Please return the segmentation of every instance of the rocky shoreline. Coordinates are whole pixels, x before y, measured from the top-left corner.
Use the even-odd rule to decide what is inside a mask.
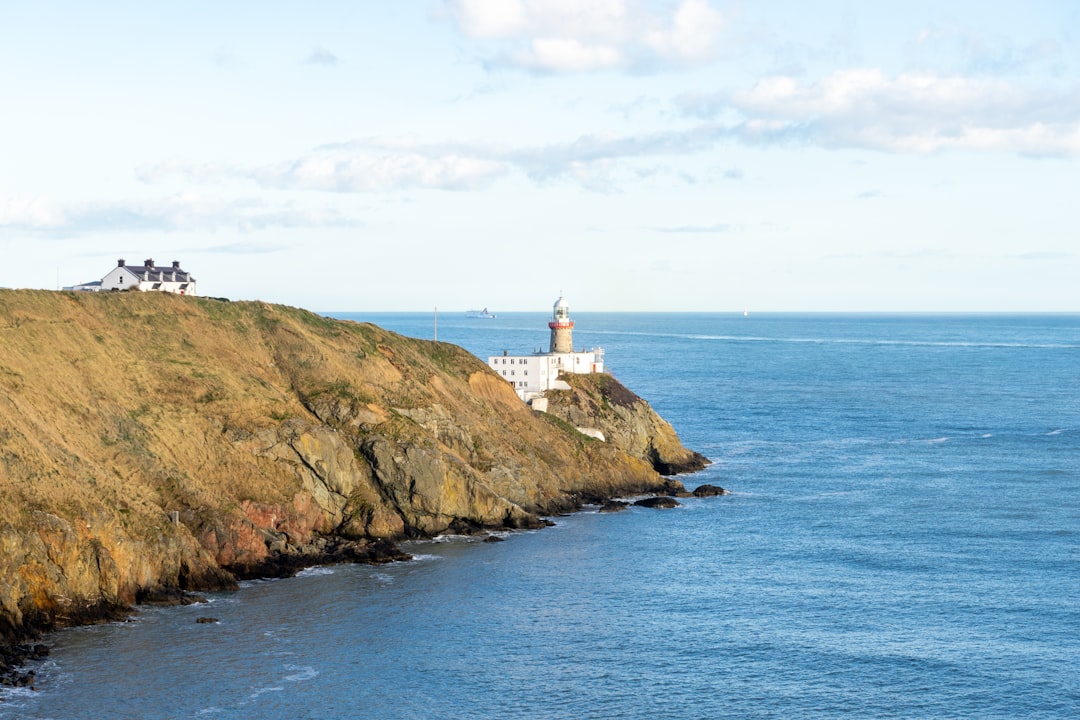
[[[412,560],[412,556],[394,543],[384,540],[373,542],[353,542],[330,538],[317,543],[320,552],[280,554],[258,564],[226,568],[237,581],[245,580],[293,577],[302,570],[317,566],[354,563],[374,565]],[[12,637],[0,640],[0,688],[28,688],[34,691],[36,678],[35,663],[48,657],[51,650],[45,637],[46,629],[29,627]],[[75,624],[85,625],[125,621],[141,607],[169,607],[205,603],[207,599],[198,592],[236,589],[235,583],[224,587],[217,582],[212,586],[187,590],[160,588],[140,594],[134,605],[100,606],[86,610]],[[712,485],[703,485],[690,492],[686,491],[681,482],[668,478],[665,483],[652,497],[634,502],[598,497],[578,498],[577,511],[588,505],[598,505],[601,513],[621,511],[632,505],[653,508],[665,508],[679,505],[674,497],[710,497],[728,494],[726,490]],[[483,542],[500,542],[502,538],[491,533],[493,529],[462,524],[450,529],[450,534],[485,536]],[[553,526],[555,522],[541,519],[533,527]],[[199,617],[195,622],[206,623],[216,622],[215,618]]]
[[[256,303],[225,303],[153,293],[98,294],[0,290],[0,497],[0,602],[0,674],[11,683],[30,683],[19,664],[40,651],[40,632],[122,618],[139,605],[193,602],[193,593],[234,588],[239,579],[287,576],[312,565],[348,562],[380,563],[408,558],[397,541],[543,526],[543,518],[622,496],[683,493],[682,484],[664,475],[703,468],[707,460],[682,445],[671,426],[611,376],[594,376],[553,398],[551,413],[536,412],[520,401],[510,385],[460,347],[399,336],[372,325],[333,320],[294,308]],[[577,430],[599,428],[606,441]]]

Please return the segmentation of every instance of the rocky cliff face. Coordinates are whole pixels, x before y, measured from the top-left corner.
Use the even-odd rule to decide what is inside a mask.
[[[593,428],[601,431],[606,441],[632,456],[647,459],[657,472],[666,475],[696,471],[704,468],[708,461],[705,457],[684,447],[670,424],[653,411],[647,402],[625,387],[610,374],[563,376],[572,389],[548,392],[548,412],[564,420],[577,428]]]
[[[0,290],[0,552],[0,639],[11,639],[30,629],[88,622],[165,591],[231,587],[237,577],[285,572],[315,562],[395,557],[394,540],[455,530],[536,526],[541,515],[573,509],[586,500],[671,488],[661,473],[693,466],[676,462],[688,453],[659,418],[636,418],[647,404],[617,404],[618,427],[642,429],[611,434],[608,444],[585,437],[556,417],[534,412],[478,360],[457,346],[402,337],[371,325],[330,320],[301,310],[258,303],[233,303],[152,293],[87,294]],[[572,422],[608,428],[584,406],[573,405]],[[606,414],[613,398],[601,388],[581,391]]]

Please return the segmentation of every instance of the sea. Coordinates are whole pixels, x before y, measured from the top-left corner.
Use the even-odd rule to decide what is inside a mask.
[[[36,688],[0,692],[0,718],[576,718],[1080,718],[1080,315],[953,315],[575,313],[575,347],[604,347],[608,369],[671,422],[685,443],[713,460],[707,470],[681,478],[689,488],[708,482],[730,490],[725,497],[683,499],[674,510],[635,508],[609,515],[588,507],[540,531],[505,533],[497,544],[457,536],[405,545],[415,559],[384,566],[344,565],[311,568],[290,579],[245,582],[237,592],[209,594],[209,604],[140,610],[131,621],[50,634],[51,656],[36,665]],[[547,348],[547,314],[497,312],[495,319],[469,319],[462,313],[327,313],[419,337],[457,343],[481,357]]]

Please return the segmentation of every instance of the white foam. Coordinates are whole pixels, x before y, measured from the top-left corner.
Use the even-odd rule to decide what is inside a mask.
[[[282,678],[288,682],[301,682],[313,679],[319,675],[319,672],[310,666],[285,665],[285,669],[289,671],[297,671]]]
[[[284,687],[278,686],[273,686],[271,687],[262,688],[255,690],[250,696],[249,694],[249,699],[256,699],[263,694],[270,692],[280,692],[284,691]]]
[[[335,567],[331,566],[315,566],[299,571],[296,575],[296,577],[303,577],[329,575],[334,574],[336,571]]]

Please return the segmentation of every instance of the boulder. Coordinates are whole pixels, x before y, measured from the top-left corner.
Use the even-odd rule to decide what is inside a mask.
[[[677,507],[681,504],[675,498],[668,496],[658,496],[639,500],[633,503],[636,506],[664,509]]]

